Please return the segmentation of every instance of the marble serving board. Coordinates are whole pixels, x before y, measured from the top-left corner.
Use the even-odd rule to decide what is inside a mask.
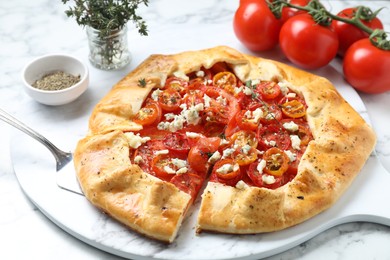
[[[11,142],[11,155],[16,176],[24,192],[31,200],[46,216],[60,227],[78,239],[107,252],[120,256],[133,259],[249,259],[266,257],[279,253],[295,246],[334,226],[344,223],[359,221],[373,222],[390,226],[390,207],[385,206],[390,199],[390,191],[387,186],[390,181],[390,174],[382,167],[375,154],[371,155],[361,172],[340,200],[328,210],[301,224],[285,230],[271,233],[254,235],[230,235],[207,233],[195,234],[196,219],[200,201],[197,200],[184,221],[177,238],[172,244],[168,245],[143,237],[128,229],[93,207],[83,196],[58,188],[56,182],[55,160],[46,148],[31,138],[15,130]],[[363,103],[355,91],[343,80],[341,75],[333,67],[329,66],[316,72],[330,79],[347,101],[368,121],[367,112]],[[65,139],[78,140],[80,131],[77,125],[70,125],[64,122],[58,122],[51,128],[63,133]],[[88,121],[87,117],[81,120]]]

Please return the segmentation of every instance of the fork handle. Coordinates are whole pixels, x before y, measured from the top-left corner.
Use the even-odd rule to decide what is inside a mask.
[[[5,122],[11,125],[27,134],[48,148],[55,158],[57,163],[57,170],[58,170],[63,167],[62,162],[64,162],[65,158],[71,158],[71,154],[63,151],[58,148],[51,142],[46,138],[20,121],[6,112],[4,110],[0,109],[0,119]]]

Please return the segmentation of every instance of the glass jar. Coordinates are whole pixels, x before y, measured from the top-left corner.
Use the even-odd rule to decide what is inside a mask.
[[[131,60],[130,53],[128,49],[127,36],[127,28],[125,25],[122,29],[114,30],[107,36],[101,34],[101,31],[88,26],[87,27],[87,33],[89,45],[89,59],[92,64],[96,67],[100,69],[107,70],[113,70],[120,69],[129,64]]]

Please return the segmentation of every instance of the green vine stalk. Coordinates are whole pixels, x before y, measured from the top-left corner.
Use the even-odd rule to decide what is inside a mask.
[[[328,26],[331,24],[332,20],[336,20],[353,25],[370,35],[369,38],[372,44],[377,47],[386,51],[390,51],[390,42],[387,38],[387,34],[384,30],[376,29],[374,30],[364,24],[361,20],[370,20],[376,17],[377,15],[383,8],[380,9],[374,12],[369,8],[364,6],[358,6],[354,15],[352,18],[346,18],[335,15],[330,12],[317,0],[312,0],[305,6],[300,6],[292,4],[285,0],[278,0],[270,1],[266,0],[270,9],[277,18],[280,18],[282,11],[284,7],[288,7],[308,12],[313,18],[315,22],[319,24],[324,26]]]

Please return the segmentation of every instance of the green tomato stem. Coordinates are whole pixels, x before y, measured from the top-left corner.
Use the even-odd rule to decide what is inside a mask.
[[[283,7],[288,7],[308,12],[313,18],[315,22],[321,25],[325,26],[329,26],[333,20],[341,21],[342,22],[353,25],[370,35],[369,39],[373,45],[383,50],[390,51],[390,42],[387,38],[387,34],[385,31],[377,29],[374,30],[367,26],[362,22],[363,12],[368,7],[362,6],[357,7],[356,12],[353,18],[348,18],[342,17],[335,15],[330,12],[317,0],[312,0],[305,6],[300,6],[292,4],[287,1],[283,0],[275,0],[272,2],[267,1],[271,10],[277,18],[280,18]],[[374,13],[374,18],[376,15],[381,9]]]

